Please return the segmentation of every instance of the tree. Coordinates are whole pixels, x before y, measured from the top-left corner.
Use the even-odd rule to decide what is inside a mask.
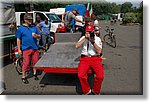
[[[121,11],[122,13],[126,13],[132,11],[132,3],[130,2],[126,2],[122,4],[121,7]]]
[[[143,0],[140,4],[140,6],[138,10],[138,11],[143,13]]]
[[[111,5],[110,3],[111,9],[111,13],[114,14],[120,13],[120,11],[121,5],[117,5],[116,3],[112,3]]]

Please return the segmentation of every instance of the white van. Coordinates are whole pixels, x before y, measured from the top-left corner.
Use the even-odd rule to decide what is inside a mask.
[[[62,16],[65,12],[65,8],[52,8],[54,9],[50,9],[50,13],[55,13],[62,21]]]
[[[55,13],[45,12],[44,12],[53,24],[55,24],[56,28],[57,26],[57,31],[55,32],[61,32],[65,33],[66,31],[66,27],[64,23],[62,21]]]
[[[54,18],[58,18],[57,15],[53,14],[53,16],[50,16],[45,13],[47,12],[35,11],[31,11],[33,12],[28,12],[33,18],[33,22],[36,22],[37,20],[37,16],[39,16],[40,17],[42,21],[46,18],[48,18],[48,19],[51,23],[50,33],[51,32],[56,33],[59,26],[57,26],[62,24],[61,29],[63,25],[61,21],[59,18],[59,23],[57,20],[57,23],[54,19]],[[15,12],[16,18],[16,23],[17,27],[21,25],[22,25],[23,21],[24,14],[27,12]]]

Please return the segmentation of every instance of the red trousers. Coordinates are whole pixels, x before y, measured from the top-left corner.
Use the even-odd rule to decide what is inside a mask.
[[[31,62],[32,60],[32,66],[34,66],[37,62],[39,59],[39,51],[37,50],[24,50],[23,53],[23,63],[22,70],[27,71],[29,70]]]
[[[78,68],[78,77],[80,81],[82,90],[84,94],[87,94],[89,92],[90,88],[90,86],[88,82],[88,76],[87,74],[89,73],[87,73],[90,68],[92,68],[96,75],[94,78],[94,84],[92,90],[95,94],[100,94],[100,91],[102,83],[104,76],[104,70],[102,64],[102,59],[100,57],[96,56],[94,57],[82,57],[80,58],[80,62]]]

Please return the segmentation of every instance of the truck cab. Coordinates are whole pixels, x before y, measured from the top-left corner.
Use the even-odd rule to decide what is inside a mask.
[[[62,21],[55,13],[45,12],[45,13],[49,19],[51,23],[53,23],[57,28],[56,32],[59,32],[57,33],[61,32],[65,33],[66,31],[66,27],[64,23]]]

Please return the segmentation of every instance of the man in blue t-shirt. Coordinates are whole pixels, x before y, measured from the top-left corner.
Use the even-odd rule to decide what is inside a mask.
[[[32,17],[28,14],[26,13],[24,16],[24,24],[18,28],[16,32],[17,42],[18,50],[19,54],[22,54],[23,52],[23,58],[22,73],[22,79],[23,83],[27,84],[29,83],[25,75],[25,72],[28,71],[29,71],[30,65],[32,60],[32,66],[34,66],[37,62],[39,58],[39,54],[37,42],[37,39],[41,37],[40,32],[37,28],[36,26],[32,25]],[[35,81],[36,80],[38,80],[37,73],[36,75],[36,70],[37,69],[33,68],[33,73]],[[22,48],[22,52],[21,50]]]
[[[47,20],[49,19],[45,18],[44,21],[39,23],[38,26],[40,30],[40,31],[42,34],[42,45],[43,49],[46,49],[46,45],[47,43],[49,47],[51,40],[50,31],[51,23]],[[47,41],[49,42],[46,42]]]

